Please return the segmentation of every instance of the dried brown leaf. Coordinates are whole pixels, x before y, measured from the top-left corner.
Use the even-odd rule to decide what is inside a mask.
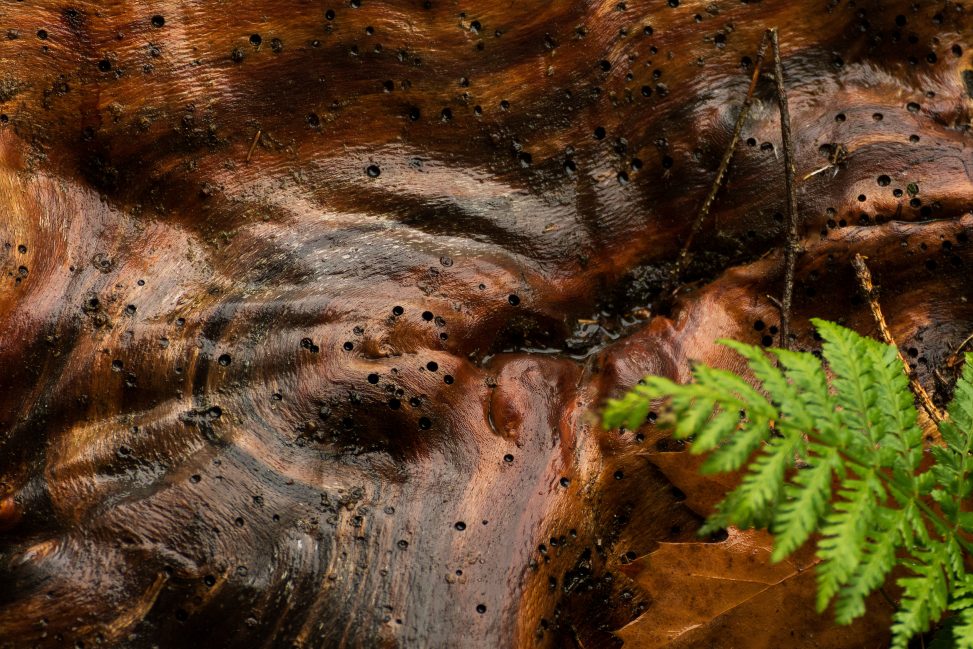
[[[726,540],[719,542],[663,543],[657,550],[627,566],[626,571],[644,590],[650,601],[649,608],[637,619],[616,632],[626,647],[680,649],[768,649],[791,648],[844,649],[848,648],[875,649],[888,646],[888,621],[891,608],[879,594],[869,599],[869,613],[850,626],[836,626],[830,612],[819,615],[815,609],[814,557],[810,548],[803,549],[788,559],[777,564],[770,563],[772,538],[764,532],[731,530]]]

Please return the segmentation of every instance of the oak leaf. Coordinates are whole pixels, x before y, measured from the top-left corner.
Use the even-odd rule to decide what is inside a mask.
[[[686,451],[680,452],[661,452],[643,453],[642,455],[660,471],[671,484],[685,495],[685,505],[701,517],[707,517],[714,513],[716,506],[739,482],[743,472],[704,474],[699,472],[706,456],[692,454]]]
[[[625,572],[639,584],[649,598],[649,607],[640,617],[616,632],[626,647],[684,649],[880,649],[888,646],[888,621],[892,608],[880,595],[872,596],[867,614],[849,626],[837,626],[829,611],[819,615],[815,609],[814,549],[806,546],[781,563],[771,564],[772,539],[766,532],[752,530],[742,531],[730,528],[727,539],[717,542],[663,543],[653,552],[624,567]]]

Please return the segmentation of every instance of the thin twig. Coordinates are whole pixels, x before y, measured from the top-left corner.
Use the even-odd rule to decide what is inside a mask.
[[[245,162],[249,164],[249,162],[261,135],[261,130],[258,129],[253,140],[246,157]]]
[[[688,261],[690,248],[708,214],[725,177],[726,172],[733,155],[741,133],[743,125],[749,114],[754,94],[759,77],[769,38],[769,32],[765,32],[757,51],[752,78],[741,110],[737,117],[730,141],[725,149],[715,177],[711,185],[710,190],[697,213],[688,236],[681,249],[671,273],[670,278],[671,284],[669,293],[676,284]]]
[[[964,348],[973,338],[973,334],[970,334],[946,359],[946,366],[952,368],[959,362],[961,352]]]
[[[944,415],[934,404],[930,396],[912,372],[889,329],[878,301],[871,274],[864,257],[860,253],[856,253],[852,261],[860,288],[867,301],[884,342],[894,347],[905,372],[909,379],[910,386],[917,399],[932,421],[938,424],[943,421]]]
[[[782,310],[782,305],[780,301],[775,297],[769,294],[764,295],[768,301],[776,307],[778,311]]]
[[[790,321],[796,260],[800,250],[798,235],[798,217],[795,187],[794,149],[792,138],[788,102],[784,81],[777,29],[772,27],[769,31],[774,60],[774,74],[776,91],[781,123],[781,130],[784,152],[786,207],[788,228],[785,255],[785,282],[782,300],[780,332],[781,346],[785,349],[790,349]]]
[[[812,177],[829,169],[834,169],[833,177],[836,175],[841,165],[846,162],[848,155],[847,149],[841,144],[836,143],[832,145],[833,151],[829,158],[829,164],[807,174],[801,180],[805,181]]]

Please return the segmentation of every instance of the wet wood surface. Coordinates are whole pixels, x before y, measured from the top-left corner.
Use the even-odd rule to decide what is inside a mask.
[[[856,250],[867,256],[893,333],[936,400],[948,395],[950,375],[934,372],[973,329],[970,283],[973,167],[973,8],[952,2],[842,0],[532,2],[304,1],[196,2],[2,0],[0,15],[0,647],[614,647],[619,630],[653,605],[619,567],[669,541],[691,540],[700,518],[643,453],[667,444],[649,423],[642,431],[601,431],[593,421],[599,405],[650,372],[686,378],[691,358],[736,368],[739,362],[712,342],[722,336],[775,345],[783,280],[784,193],[779,120],[770,78],[762,78],[726,183],[697,239],[674,301],[660,294],[729,139],[763,29],[779,26],[795,141],[801,240],[795,287],[794,347],[815,347],[808,317],[833,318],[867,333],[875,328],[857,291],[850,260]]]

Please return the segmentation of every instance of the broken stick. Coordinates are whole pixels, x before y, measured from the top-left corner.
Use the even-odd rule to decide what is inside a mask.
[[[944,415],[934,404],[931,398],[922,385],[914,375],[891,333],[883,314],[875,291],[871,274],[864,257],[860,253],[856,253],[852,261],[860,288],[869,305],[873,317],[880,331],[881,336],[885,343],[894,347],[905,372],[909,379],[910,387],[923,408],[929,416],[931,420],[938,424],[943,421]]]

